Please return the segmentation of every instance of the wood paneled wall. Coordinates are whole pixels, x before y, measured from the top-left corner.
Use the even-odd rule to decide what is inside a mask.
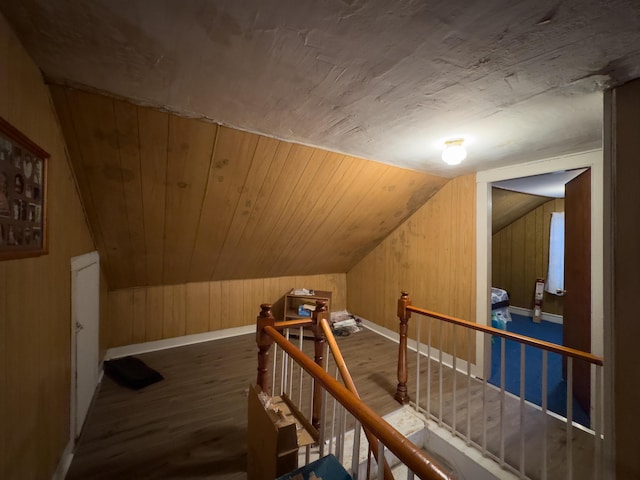
[[[48,202],[49,254],[40,257],[0,262],[0,478],[9,480],[50,479],[69,440],[71,299],[70,294],[70,257],[95,250],[68,162],[63,138],[49,94],[38,69],[26,53],[1,14],[0,16],[0,115],[51,154],[47,179]]]
[[[347,274],[348,298],[348,310],[392,330],[398,331],[398,320],[396,312],[397,300],[402,290],[408,291],[414,305],[475,322],[475,252],[476,248],[475,227],[475,174],[451,179],[442,189]],[[445,351],[451,351],[452,330],[448,327],[443,329],[443,346]],[[415,338],[415,321],[410,321],[409,335]],[[433,337],[434,345],[439,345],[438,331],[434,328]],[[459,348],[458,353],[464,358],[467,352]],[[462,341],[462,329],[458,329],[457,335]],[[423,338],[426,342],[426,329],[422,329]],[[457,345],[468,345],[465,340]]]
[[[509,292],[511,305],[529,309],[533,309],[533,295],[536,278],[547,278],[549,247],[549,236],[551,212],[564,212],[564,199],[552,199],[507,226],[492,236],[492,285],[505,289]],[[543,311],[552,314],[562,315],[563,298],[544,292]]]
[[[323,150],[282,141],[191,118],[185,118],[97,94],[52,85],[51,90],[61,120],[82,196],[112,289],[220,280],[306,275],[347,271],[431,196],[447,181],[443,178]]]
[[[261,303],[273,303],[275,318],[281,318],[283,311],[283,296],[292,288],[305,288],[332,291],[332,311],[346,309],[346,273],[334,274],[204,282],[114,290],[109,293],[108,319],[105,328],[105,335],[108,347],[119,346],[255,324]]]
[[[550,197],[539,196],[506,190],[501,188],[492,187],[492,229],[493,235],[500,230],[531,211],[550,200]]]

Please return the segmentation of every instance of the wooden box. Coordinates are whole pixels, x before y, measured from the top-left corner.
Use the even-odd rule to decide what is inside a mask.
[[[298,413],[284,395],[270,398],[272,407],[266,409],[259,397],[261,391],[259,386],[250,386],[248,400],[247,480],[271,480],[297,468],[298,448],[316,443],[317,433],[304,418],[300,418]]]

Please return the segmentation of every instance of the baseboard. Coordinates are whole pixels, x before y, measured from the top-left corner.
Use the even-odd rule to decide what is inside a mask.
[[[362,321],[362,326],[399,344],[399,333],[358,316],[356,317]],[[432,346],[427,354],[427,347],[421,343],[420,353],[424,358],[429,357],[435,361],[440,361],[440,350]],[[442,364],[453,369],[453,357],[450,353],[442,352]],[[467,361],[460,359],[456,359],[456,370],[461,373],[466,375]],[[418,344],[415,339],[407,338],[407,349],[417,353],[418,348]],[[476,377],[480,375],[476,365],[472,363],[472,378]]]
[[[361,322],[364,327],[377,333],[399,344],[399,334],[396,332],[381,326],[373,322],[363,318],[359,316],[357,317]]]
[[[177,337],[155,341],[110,348],[105,355],[105,360],[117,358],[177,347],[226,338],[231,337],[255,333],[256,329],[256,325],[247,325],[249,326],[238,327]]]
[[[74,456],[73,453],[74,443],[71,439],[67,444],[62,454],[58,465],[52,477],[52,480],[64,480],[67,474]]]
[[[542,312],[541,319],[553,323],[559,324],[563,324],[563,317],[560,315],[544,312]],[[514,306],[509,306],[509,312],[515,314],[531,317],[533,316],[533,310],[525,308]]]

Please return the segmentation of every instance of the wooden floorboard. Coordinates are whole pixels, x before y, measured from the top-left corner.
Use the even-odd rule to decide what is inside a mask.
[[[256,383],[257,351],[254,334],[235,337],[138,355],[146,364],[162,373],[166,380],[137,391],[132,391],[120,386],[105,376],[89,414],[67,477],[69,480],[92,479],[215,479],[246,478],[247,390],[250,383]],[[398,409],[398,404],[393,400],[395,369],[396,344],[368,331],[364,331],[349,337],[338,337],[338,341],[354,376],[360,394],[377,413],[384,415]],[[303,340],[304,350],[310,351],[313,341]],[[379,355],[385,345],[389,355]]]
[[[69,480],[94,479],[246,479],[247,387],[256,380],[257,352],[254,334],[235,337],[138,355],[146,363],[163,374],[165,380],[138,391],[132,391],[120,386],[105,376],[89,414],[67,477]],[[337,340],[361,397],[374,411],[383,416],[396,410],[399,406],[392,397],[396,390],[397,344],[367,329]],[[538,479],[541,424],[541,412],[529,407],[526,412],[527,472]],[[520,430],[518,402],[510,397],[505,407],[505,457],[518,463]],[[495,388],[490,390],[488,450],[499,452],[499,416],[496,412]],[[456,393],[459,407],[456,422],[459,432],[466,433],[466,377],[458,374]],[[443,419],[451,418],[452,371],[443,368]],[[564,431],[557,421],[547,419],[550,432],[549,452],[561,449],[565,442]],[[481,441],[481,402],[472,403],[472,439]],[[590,454],[589,447],[577,434],[574,459],[578,468]],[[436,399],[438,373],[432,363],[432,413],[438,414]],[[557,478],[564,465],[554,460],[550,465],[550,478]],[[299,372],[294,368],[292,399],[298,400]],[[482,398],[482,384],[474,380],[471,397]],[[304,380],[302,410],[308,409],[308,387]],[[312,352],[313,340],[303,340],[303,350]],[[281,370],[278,366],[275,393],[279,393]],[[410,372],[415,372],[415,356],[409,356]],[[421,368],[425,380],[427,365],[423,360]],[[328,371],[336,373],[332,363]],[[420,404],[426,403],[426,392]]]

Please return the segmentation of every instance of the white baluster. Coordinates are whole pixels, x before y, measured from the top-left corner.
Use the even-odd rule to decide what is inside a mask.
[[[542,463],[541,480],[547,480],[547,459],[548,455],[547,450],[547,427],[548,420],[547,415],[547,391],[548,357],[548,350],[542,350],[542,383],[541,387],[542,393],[542,404],[543,432]]]
[[[467,431],[466,442],[467,446],[470,446],[471,440],[471,366],[472,362],[471,359],[471,355],[473,343],[475,339],[474,331],[472,329],[468,329],[469,334],[467,352],[467,399],[466,403],[467,409]]]
[[[573,428],[572,424],[573,418],[573,377],[572,373],[573,367],[573,357],[567,357],[567,401],[566,405],[567,411],[566,436],[566,457],[567,479],[572,480],[573,476],[573,462],[572,433]]]
[[[504,455],[505,451],[504,434],[505,424],[504,415],[505,407],[504,403],[505,395],[505,378],[506,366],[505,361],[506,341],[504,337],[500,337],[501,341],[501,353],[500,376],[500,464],[504,466]]]
[[[603,391],[602,384],[602,367],[596,365],[592,365],[595,369],[595,398],[593,412],[593,423],[595,446],[594,479],[598,479],[602,477],[602,430],[603,426],[602,407],[602,395]]]
[[[520,478],[525,478],[525,387],[526,379],[525,356],[525,345],[521,343],[520,346],[520,404],[519,402],[520,411]]]
[[[298,406],[301,410],[302,406],[303,386],[303,382],[304,370],[300,364],[299,368],[300,372],[299,383],[299,399]],[[299,332],[299,348],[301,352],[303,349],[303,345],[304,327],[301,326]]]
[[[439,413],[438,420],[439,426],[442,426],[443,414],[443,364],[442,360],[443,354],[443,328],[442,326],[443,322],[440,322],[439,335],[439,383]]]
[[[422,319],[418,317],[417,322],[417,328],[416,363],[416,384],[415,407],[416,412],[419,410],[420,392],[420,379],[421,375],[420,368],[420,361],[421,339],[421,329]]]
[[[360,422],[356,419],[355,421],[353,447],[352,456],[351,475],[354,480],[358,480],[359,466],[359,458],[361,435],[361,426]]]
[[[384,455],[385,447],[383,443],[379,439],[378,444],[378,463],[377,461],[378,471],[377,476],[378,480],[384,480],[384,464],[385,466]]]
[[[272,376],[272,386],[271,391],[272,395],[275,394],[276,386],[277,361],[278,345],[277,343],[274,343],[273,357]]]
[[[453,339],[453,351],[452,368],[453,372],[452,385],[452,419],[451,430],[454,436],[456,435],[457,426],[456,425],[457,397],[457,344],[456,325],[452,325]]]
[[[428,334],[427,357],[427,392],[426,415],[427,419],[431,419],[431,383],[432,377],[430,368],[431,360],[432,323],[432,318],[428,316]]]

